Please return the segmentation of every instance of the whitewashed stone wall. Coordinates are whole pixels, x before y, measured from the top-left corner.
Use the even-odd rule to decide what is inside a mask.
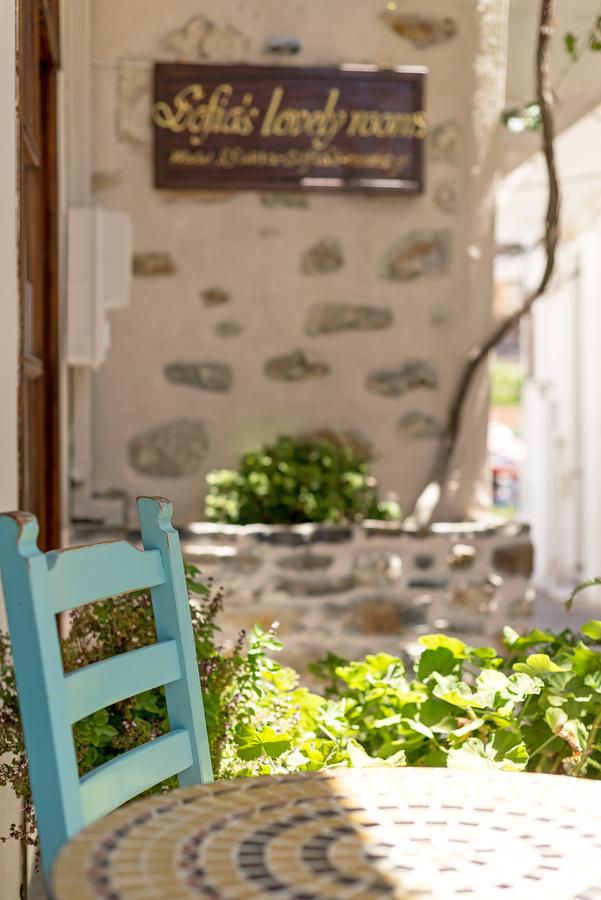
[[[130,308],[112,312],[112,347],[95,385],[94,488],[99,493],[162,494],[173,500],[181,522],[201,518],[205,473],[213,467],[231,466],[250,444],[284,434],[328,429],[352,433],[371,448],[375,471],[385,491],[395,493],[408,514],[429,473],[448,403],[468,349],[484,335],[490,318],[493,196],[500,114],[503,102],[507,3],[501,0],[401,0],[389,11],[384,0],[263,1],[242,4],[234,0],[93,0],[94,203],[131,212],[135,231],[134,291]],[[271,63],[332,66],[347,62],[428,65],[427,111],[431,129],[427,145],[427,189],[422,196],[404,197],[261,192],[158,191],[153,188],[150,118],[152,61]],[[465,516],[483,467],[487,385],[482,378],[474,395],[447,517]],[[295,58],[269,56],[265,43],[275,35],[296,35],[303,43]]]
[[[382,651],[397,654],[413,645],[421,634],[443,631],[474,645],[499,646],[503,624],[519,629],[531,627],[532,594],[528,586],[534,554],[527,527],[514,524],[496,525],[473,523],[434,526],[433,533],[422,535],[394,525],[371,522],[352,527],[308,525],[288,527],[271,526],[222,527],[199,523],[180,532],[185,556],[224,589],[224,611],[220,621],[225,639],[234,640],[241,629],[248,629],[256,622],[268,629],[276,620],[285,648],[282,660],[304,672],[306,664],[329,651],[351,658]]]

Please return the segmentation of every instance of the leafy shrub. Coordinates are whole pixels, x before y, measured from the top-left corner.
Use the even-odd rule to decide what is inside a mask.
[[[294,687],[287,694],[293,705],[283,708],[280,700],[263,702],[253,725],[244,727],[242,748],[237,730],[238,755],[254,747],[260,765],[251,771],[261,773],[315,769],[327,765],[364,765],[377,763],[535,771],[598,778],[601,772],[601,650],[601,621],[590,621],[577,634],[567,630],[558,635],[537,629],[522,637],[509,627],[504,629],[505,654],[500,655],[492,648],[470,648],[458,639],[439,634],[420,638],[424,649],[417,661],[406,664],[402,659],[381,653],[350,663],[331,654],[311,667],[313,674],[324,682],[325,698]],[[278,703],[281,712],[271,748],[261,748],[261,729]],[[291,727],[280,733],[292,711]],[[294,679],[282,669],[275,677]]]
[[[385,519],[398,517],[399,511],[397,504],[378,501],[376,481],[369,472],[368,462],[352,448],[321,439],[296,439],[280,436],[274,445],[258,447],[243,455],[238,470],[216,469],[207,476],[209,487],[205,510],[208,520],[231,524],[292,524],[306,522],[352,522],[368,518]]]
[[[219,646],[217,617],[222,605],[221,594],[203,586],[194,567],[186,567],[192,618],[214,772],[217,778],[318,770],[323,768],[381,765],[439,766],[537,771],[600,778],[601,766],[601,621],[590,621],[577,633],[534,630],[522,637],[508,626],[504,631],[504,653],[488,647],[472,648],[455,638],[439,634],[421,638],[423,651],[417,660],[410,661],[382,653],[351,662],[331,654],[310,666],[313,676],[323,683],[323,695],[309,692],[293,669],[281,666],[268,655],[282,648],[275,634],[255,627],[249,636],[242,634],[230,650]],[[66,672],[155,641],[154,622],[147,592],[102,601],[74,611],[69,636],[61,643]],[[167,712],[162,688],[119,702],[80,721],[73,730],[80,774],[167,730]],[[35,843],[35,825],[8,636],[0,635],[0,785],[11,785],[24,804],[24,824],[11,826],[10,836]],[[154,790],[172,787],[173,779]]]

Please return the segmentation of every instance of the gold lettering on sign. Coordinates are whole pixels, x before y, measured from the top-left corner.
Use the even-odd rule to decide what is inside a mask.
[[[248,168],[279,168],[296,171],[301,177],[314,169],[337,169],[341,167],[354,170],[378,170],[392,178],[400,176],[411,160],[410,154],[377,153],[365,153],[341,150],[333,146],[321,152],[313,149],[301,150],[295,148],[279,151],[255,147],[230,146],[220,148],[218,154],[201,150],[179,149],[172,151],[169,157],[169,164],[179,167],[189,168],[212,167],[222,170],[228,170],[239,167]]]
[[[425,113],[421,111],[411,113],[388,110],[359,109],[347,110],[338,107],[340,89],[330,88],[323,108],[309,109],[284,106],[285,88],[279,85],[273,89],[260,126],[261,137],[292,138],[308,137],[313,151],[326,151],[339,134],[351,137],[385,139],[405,138],[424,139],[428,131]],[[201,84],[189,84],[176,94],[171,105],[165,101],[156,102],[152,111],[153,122],[159,127],[177,133],[187,132],[191,146],[202,146],[210,135],[231,135],[247,137],[253,134],[261,112],[257,106],[253,106],[253,94],[245,92],[239,104],[230,105],[235,87],[228,83],[218,85],[208,96]]]
[[[273,91],[260,131],[262,136],[267,137],[273,135],[279,137],[299,137],[303,135],[310,137],[312,147],[318,150],[326,149],[339,133],[347,121],[348,113],[344,110],[336,110],[341,91],[336,88],[330,89],[324,108],[313,110],[290,108],[281,109],[281,104],[284,94],[284,87],[278,86]]]
[[[165,101],[159,101],[154,105],[152,115],[154,123],[160,127],[179,133],[186,131],[190,133],[190,143],[196,146],[202,145],[211,134],[246,136],[252,134],[254,127],[253,120],[259,116],[260,110],[252,105],[253,98],[251,93],[245,93],[240,104],[230,107],[229,103],[233,92],[233,86],[229,84],[221,84],[212,91],[206,103],[197,102],[207,98],[202,85],[192,84],[182,89],[174,98],[172,107]]]

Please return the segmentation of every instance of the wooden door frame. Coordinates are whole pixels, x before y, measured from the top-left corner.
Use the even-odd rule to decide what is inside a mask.
[[[18,182],[20,230],[19,247],[20,333],[19,406],[19,500],[22,507],[28,507],[29,479],[26,440],[25,379],[44,376],[44,471],[38,474],[44,497],[44,508],[40,510],[41,542],[46,549],[60,545],[60,390],[59,277],[58,106],[57,74],[60,63],[59,48],[58,0],[32,0],[28,8],[19,0],[17,7],[18,36],[17,69],[18,99]],[[26,343],[26,327],[25,322],[26,296],[23,227],[26,213],[23,174],[26,165],[40,166],[44,207],[43,233],[45,241],[43,257],[44,311],[44,359],[30,355]],[[44,91],[43,119],[39,142],[30,132],[24,110],[23,45],[23,29],[29,24],[23,20],[27,9],[40,16],[40,33],[39,64],[44,76],[39,79]]]

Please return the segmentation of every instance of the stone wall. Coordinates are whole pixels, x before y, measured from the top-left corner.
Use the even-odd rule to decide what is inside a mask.
[[[257,622],[266,629],[277,620],[285,648],[282,660],[304,672],[306,664],[329,650],[350,658],[383,651],[395,654],[414,645],[421,634],[443,631],[474,645],[499,646],[503,625],[510,624],[517,629],[530,627],[532,596],[528,583],[532,568],[533,552],[527,527],[514,524],[492,525],[471,523],[435,526],[431,534],[423,535],[394,525],[373,522],[351,527],[309,525],[299,526],[214,526],[202,522],[180,531],[185,556],[224,589],[224,611],[220,621],[225,639],[234,641],[240,629],[247,629]]]
[[[404,0],[388,5],[381,0],[338,0],[246,3],[206,0],[95,0],[93,7],[94,200],[97,204],[131,212],[135,231],[134,287],[131,307],[113,312],[110,356],[95,380],[94,488],[100,493],[161,494],[172,498],[181,522],[201,517],[205,473],[213,467],[231,466],[250,444],[283,434],[327,429],[353,433],[371,448],[375,470],[385,491],[394,492],[408,514],[428,475],[451,394],[467,351],[484,333],[490,319],[493,189],[505,62],[506,3],[501,0]],[[294,64],[335,66],[345,62],[426,65],[430,68],[426,102],[429,121],[425,193],[417,198],[286,192],[169,191],[153,189],[150,118],[152,61],[274,62],[265,45],[274,35],[295,35],[303,42]],[[465,445],[459,449],[453,501],[445,512],[449,519],[466,513],[483,463],[487,394],[483,378],[475,391]]]

